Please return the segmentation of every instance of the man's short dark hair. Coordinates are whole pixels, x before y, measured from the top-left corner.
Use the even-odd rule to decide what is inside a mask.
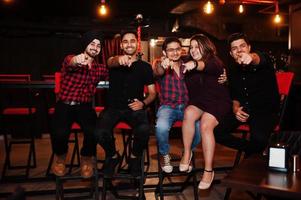
[[[120,34],[121,36],[121,41],[125,35],[128,34],[134,34],[137,39],[138,37],[136,30],[130,29],[126,30],[122,30]]]
[[[250,45],[249,40],[246,34],[242,33],[234,33],[229,36],[227,42],[228,40],[228,46],[230,47],[232,42],[239,39],[244,39],[245,41],[249,46],[249,43]]]
[[[162,45],[162,50],[165,51],[166,51],[167,45],[173,42],[179,43],[180,46],[182,46],[181,41],[176,37],[167,37],[164,41]]]

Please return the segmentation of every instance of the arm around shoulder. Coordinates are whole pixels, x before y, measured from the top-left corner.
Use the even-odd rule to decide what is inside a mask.
[[[154,75],[157,76],[161,76],[163,75],[165,71],[161,64],[161,60],[160,59],[156,59],[153,63],[153,67],[152,65]]]
[[[107,61],[107,64],[108,68],[115,67],[116,67],[120,65],[119,60],[119,56],[117,55],[118,56],[114,56],[110,57]]]

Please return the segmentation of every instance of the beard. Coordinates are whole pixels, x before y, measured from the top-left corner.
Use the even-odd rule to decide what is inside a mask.
[[[86,52],[90,57],[94,58],[100,53],[98,51],[91,49],[93,50],[90,49]]]
[[[132,47],[131,48],[127,48],[123,50],[125,55],[129,55],[132,56],[136,53],[137,49]]]

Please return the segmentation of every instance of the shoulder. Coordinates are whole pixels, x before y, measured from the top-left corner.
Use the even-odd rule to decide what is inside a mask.
[[[215,55],[211,55],[213,56],[208,57],[205,62],[205,65],[213,65],[220,66],[224,67],[223,61],[217,56]]]
[[[70,55],[65,56],[64,61],[70,61],[75,55],[74,54],[70,54]]]

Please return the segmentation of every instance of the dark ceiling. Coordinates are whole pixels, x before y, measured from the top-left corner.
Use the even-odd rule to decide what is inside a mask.
[[[203,0],[105,0],[110,9],[108,17],[99,17],[97,14],[97,8],[101,0],[52,0],[48,1],[44,0],[0,0],[0,26],[6,30],[13,28],[27,28],[32,27],[36,28],[41,27],[45,29],[72,30],[81,30],[93,27],[100,27],[108,32],[115,32],[131,24],[134,20],[136,15],[140,12],[144,17],[144,22],[152,26],[157,26],[151,31],[160,31],[164,32],[169,31],[176,18],[182,15],[193,12],[199,12],[202,6],[207,1]],[[230,16],[235,19],[236,15],[233,15],[233,9],[238,5],[231,3],[227,3],[224,5],[220,5],[218,0],[213,0],[216,6],[216,11],[219,16]],[[258,15],[258,12],[270,5],[262,4],[251,4],[247,6],[247,16]],[[279,0],[281,12],[288,12],[288,3],[296,2],[295,0]],[[225,2],[233,2],[233,0],[229,0]]]

